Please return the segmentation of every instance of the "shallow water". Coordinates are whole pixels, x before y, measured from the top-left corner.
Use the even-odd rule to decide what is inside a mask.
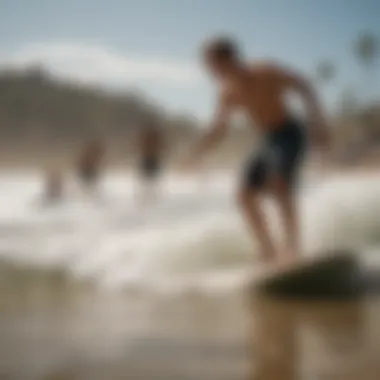
[[[378,299],[371,299],[333,303],[301,303],[250,298],[242,292],[227,292],[220,295],[199,293],[155,296],[151,293],[129,294],[75,294],[62,296],[53,294],[21,300],[2,306],[0,316],[0,379],[90,379],[99,380],[132,378],[145,379],[262,379],[269,380],[360,379],[377,380],[380,373],[380,338],[379,329],[380,303]]]
[[[253,298],[244,291],[244,284],[254,263],[256,248],[252,245],[234,204],[234,183],[226,176],[216,176],[204,184],[190,179],[166,178],[159,201],[143,209],[133,198],[133,180],[115,172],[105,179],[101,202],[83,198],[72,185],[67,199],[61,204],[49,207],[39,204],[40,186],[38,173],[20,173],[0,176],[0,359],[0,379],[170,379],[307,379],[379,379],[380,371],[377,361],[380,356],[380,303],[376,295],[357,301],[333,303],[297,303]],[[330,248],[353,248],[367,267],[376,268],[380,262],[378,251],[380,235],[380,177],[372,175],[337,176],[321,181],[307,180],[300,194],[305,255],[313,255]],[[278,221],[269,202],[272,229],[278,233]]]
[[[0,258],[8,262],[22,264],[27,268],[32,266],[47,271],[66,271],[76,280],[95,282],[100,287],[124,288],[128,286],[173,289],[189,285],[223,287],[237,285],[247,268],[251,268],[257,252],[256,243],[252,243],[235,205],[234,196],[234,182],[227,176],[216,176],[203,183],[192,179],[168,177],[162,186],[161,197],[154,203],[143,208],[134,197],[134,184],[132,178],[117,173],[108,176],[103,184],[102,199],[92,200],[75,191],[74,183],[70,185],[67,199],[55,206],[44,206],[39,203],[41,184],[37,173],[12,173],[0,175]],[[307,180],[300,194],[303,239],[305,255],[314,255],[331,248],[348,248],[363,252],[377,249],[380,242],[380,224],[378,216],[380,212],[380,176],[369,175],[357,176],[333,177],[323,181]],[[267,202],[266,206],[270,214],[270,225],[279,238],[278,220],[271,204]]]

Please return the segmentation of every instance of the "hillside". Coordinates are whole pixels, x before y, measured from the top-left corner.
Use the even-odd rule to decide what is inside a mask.
[[[136,133],[141,122],[152,117],[162,128],[169,148],[168,155],[174,162],[177,154],[200,134],[201,129],[196,120],[187,115],[173,115],[141,94],[130,92],[113,92],[102,89],[57,80],[39,67],[33,67],[26,71],[0,71],[0,141],[2,165],[64,165],[71,165],[73,157],[84,142],[95,137],[104,139],[108,147],[110,165],[128,164],[136,156],[134,150]],[[379,106],[375,105],[361,110],[340,115],[333,121],[334,142],[340,157],[353,156],[351,147],[355,145],[355,155],[361,155],[370,146],[377,145],[380,140],[380,115]],[[252,145],[252,132],[247,128],[232,128],[231,135],[221,147],[211,155],[210,160],[219,164],[240,162]]]
[[[70,164],[73,153],[77,151],[84,142],[92,138],[103,138],[107,142],[110,162],[116,164],[132,160],[135,135],[141,122],[152,117],[162,128],[172,155],[181,150],[181,145],[188,144],[201,132],[197,121],[187,115],[175,115],[167,113],[160,105],[156,105],[140,94],[129,92],[112,92],[97,88],[60,81],[51,77],[47,72],[35,67],[25,71],[0,71],[0,132],[1,160],[3,164],[10,164],[37,163],[47,160]],[[232,132],[235,137],[227,146],[219,152],[219,156],[227,157],[228,151],[236,151],[235,145],[240,146],[246,142],[247,132]]]

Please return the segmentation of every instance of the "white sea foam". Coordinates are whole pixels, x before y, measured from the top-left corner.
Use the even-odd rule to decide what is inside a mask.
[[[41,189],[38,173],[3,173],[0,178],[0,257],[11,263],[21,263],[49,271],[51,267],[67,270],[75,279],[92,281],[100,286],[115,287],[131,286],[178,289],[181,283],[217,289],[240,282],[253,266],[258,247],[252,243],[235,204],[233,180],[227,175],[218,175],[202,185],[194,179],[166,178],[159,200],[149,206],[141,207],[133,196],[134,183],[132,178],[119,173],[107,176],[103,188],[103,197],[101,201],[87,200],[73,191],[61,205],[42,207],[38,201]],[[380,176],[337,176],[321,181],[309,181],[302,191],[300,197],[305,254],[316,254],[326,249],[343,247],[361,250],[376,247],[380,244]],[[266,202],[274,232],[278,233],[278,221],[270,202]]]

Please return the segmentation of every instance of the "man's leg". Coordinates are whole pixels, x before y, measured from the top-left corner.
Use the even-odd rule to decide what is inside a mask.
[[[300,248],[300,239],[297,203],[296,195],[294,191],[298,178],[299,170],[306,144],[304,133],[300,124],[295,121],[291,121],[289,125],[284,126],[283,132],[276,137],[272,142],[271,149],[271,160],[270,167],[268,171],[268,184],[276,202],[277,202],[285,236],[285,246],[283,250],[282,258],[287,261],[292,261],[298,259]]]
[[[244,217],[248,225],[249,231],[258,241],[262,251],[263,259],[267,261],[275,259],[276,253],[274,244],[270,236],[267,221],[261,207],[258,193],[243,186],[238,193],[238,200]]]
[[[282,259],[289,261],[296,260],[299,255],[300,246],[299,225],[299,219],[296,199],[293,190],[285,181],[280,178],[276,178],[271,181],[271,189],[275,200],[278,205],[281,220],[282,220],[285,237],[285,246],[282,255]]]

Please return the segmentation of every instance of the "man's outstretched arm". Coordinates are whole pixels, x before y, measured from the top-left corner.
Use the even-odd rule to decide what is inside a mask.
[[[201,159],[204,154],[222,140],[225,136],[229,123],[231,115],[234,109],[233,103],[229,97],[229,96],[222,94],[219,99],[211,125],[209,129],[201,138],[196,145],[192,153],[192,157],[197,160]]]
[[[329,134],[324,113],[320,104],[316,93],[311,83],[300,75],[287,71],[282,71],[280,74],[282,79],[287,87],[299,94],[306,105],[307,111],[307,116],[312,137],[317,139],[319,143],[328,144]]]

